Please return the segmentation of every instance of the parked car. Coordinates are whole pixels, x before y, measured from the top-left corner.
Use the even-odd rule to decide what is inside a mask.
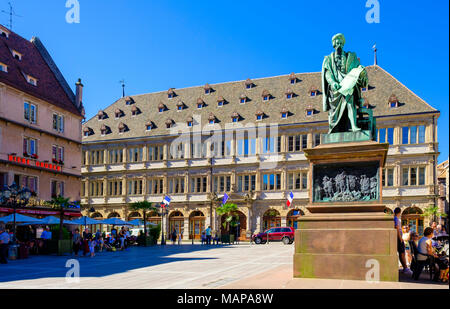
[[[292,227],[274,227],[276,228],[271,228],[263,232],[252,236],[252,240],[257,244],[262,244],[267,242],[267,237],[269,237],[269,242],[276,241],[282,241],[285,245],[290,244],[292,244],[294,240],[295,229]]]

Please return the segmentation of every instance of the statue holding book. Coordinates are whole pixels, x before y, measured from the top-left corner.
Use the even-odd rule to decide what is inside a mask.
[[[366,70],[361,64],[355,53],[351,52],[345,52],[343,49],[345,42],[345,36],[340,33],[333,36],[332,43],[335,51],[329,55],[325,57],[322,69],[322,88],[324,92],[323,101],[323,110],[329,112],[329,134],[341,132],[356,132],[361,131],[361,127],[358,127],[357,116],[357,108],[361,107],[364,101],[361,95],[361,88],[368,87],[368,79]]]

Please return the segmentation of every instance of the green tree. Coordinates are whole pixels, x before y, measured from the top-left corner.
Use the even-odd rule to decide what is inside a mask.
[[[430,219],[428,220],[435,221],[436,221],[437,218],[446,218],[447,216],[447,214],[440,211],[438,206],[432,204],[425,208],[423,214],[421,214],[422,217],[426,217]]]
[[[63,228],[64,212],[64,208],[68,206],[69,204],[70,198],[65,198],[62,196],[55,196],[57,197],[52,197],[52,199],[51,200],[46,202],[46,204],[51,206],[53,208],[60,211],[60,218],[59,235],[58,239],[63,241]]]
[[[147,227],[146,216],[147,212],[151,211],[155,211],[157,210],[153,205],[153,204],[147,201],[139,201],[141,202],[136,202],[131,204],[130,208],[136,211],[142,211],[143,215],[144,227],[144,236],[147,237]],[[146,243],[144,240],[144,244]]]
[[[228,233],[229,233],[230,226],[231,227],[236,227],[239,221],[239,215],[235,213],[239,210],[236,204],[228,203],[227,203],[221,207],[218,207],[216,210],[220,217],[221,216],[225,215],[226,217],[224,221],[223,226]]]

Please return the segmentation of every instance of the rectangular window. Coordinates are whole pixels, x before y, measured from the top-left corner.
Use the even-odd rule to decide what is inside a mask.
[[[410,185],[414,186],[417,185],[417,168],[413,167],[415,168],[410,168]]]
[[[149,146],[148,149],[148,160],[151,161],[161,161],[163,160],[164,150],[163,146]]]
[[[168,183],[169,189],[168,187],[168,192],[171,194],[180,194],[185,192],[184,189],[184,181],[185,181],[183,177],[178,177],[176,178],[169,178]]]
[[[247,192],[252,191],[254,192],[256,188],[256,175],[239,175],[238,177],[237,175],[238,185],[238,192]]]
[[[37,115],[37,110],[36,105],[32,104],[28,102],[24,102],[24,119],[30,122],[31,123],[36,123]]]
[[[114,181],[110,181],[108,184],[108,194],[111,196],[118,196],[122,195],[122,181],[120,180],[116,180]]]
[[[123,163],[123,150],[121,149],[112,149],[114,150],[109,150],[109,163],[112,164]]]
[[[315,144],[313,145],[317,146],[320,145],[321,141],[321,135],[319,133],[315,133],[317,134],[314,134],[315,138],[315,140],[314,138]]]
[[[410,143],[412,144],[416,144],[417,142],[417,127],[415,126],[411,127],[410,128]]]
[[[274,137],[267,137],[263,139],[263,145],[262,153],[274,153],[276,148],[275,147],[275,141],[276,141]],[[277,140],[278,142],[278,139]]]
[[[418,142],[419,144],[424,143],[425,143],[425,127],[426,126],[422,125],[420,126],[419,127],[419,131]]]
[[[418,185],[425,185],[425,167],[419,167],[419,181]]]
[[[263,190],[268,191],[280,190],[281,188],[281,174],[264,174],[263,177]]]
[[[63,115],[59,115],[54,113],[52,120],[53,118],[52,125],[54,130],[59,132],[62,133],[64,132],[64,117]]]
[[[23,141],[23,154],[26,158],[27,157],[34,155],[37,155],[37,145],[38,143],[36,139],[28,138],[24,138]]]
[[[141,195],[142,193],[142,187],[143,183],[142,180],[135,179],[137,180],[129,180],[128,183],[128,194],[131,195]]]
[[[391,145],[395,144],[394,143],[394,128],[388,128],[387,131],[387,142]]]
[[[206,192],[207,182],[207,177],[195,177],[191,178],[191,192],[193,193],[197,193]]]
[[[403,127],[402,130],[402,144],[409,144],[409,127]]]
[[[128,162],[142,162],[143,156],[143,151],[142,147],[138,147],[140,148],[129,148],[128,151]]]
[[[386,128],[380,128],[379,131],[379,142],[382,143],[386,143]]]
[[[403,186],[408,186],[409,184],[409,168],[403,168],[402,176],[403,182],[402,181]]]
[[[387,168],[383,170],[383,176],[382,180],[383,186],[390,187],[388,186],[393,186],[393,175],[394,169],[390,168]]]
[[[51,183],[51,194],[52,198],[54,197],[63,196],[64,198],[64,182],[55,180],[52,180]],[[91,196],[99,196],[97,195],[92,193],[91,191]],[[102,190],[100,195],[103,195],[103,191]],[[90,183],[93,184],[95,183]]]

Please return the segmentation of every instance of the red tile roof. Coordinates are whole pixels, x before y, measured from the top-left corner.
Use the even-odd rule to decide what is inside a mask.
[[[9,34],[8,38],[0,35],[0,61],[8,66],[7,72],[0,71],[0,82],[29,94],[77,115],[81,115],[80,111],[76,108],[75,103],[71,100],[61,84],[56,77],[49,65],[44,59],[36,45],[13,32],[8,30]],[[37,79],[37,87],[28,83],[24,74],[33,77]],[[12,49],[23,55],[21,60],[15,59],[12,54]]]

